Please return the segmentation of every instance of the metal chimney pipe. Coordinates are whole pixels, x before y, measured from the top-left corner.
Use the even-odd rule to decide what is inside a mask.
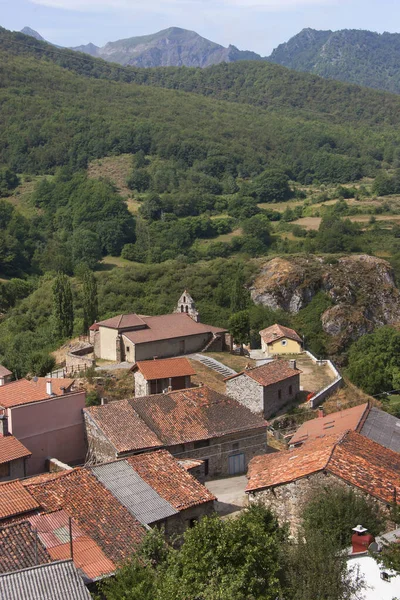
[[[52,391],[52,382],[51,380],[47,380],[46,385],[46,391],[47,395],[51,396],[53,392]]]

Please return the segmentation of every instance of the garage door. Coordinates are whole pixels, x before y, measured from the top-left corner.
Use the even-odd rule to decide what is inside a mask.
[[[235,455],[229,457],[229,474],[232,475],[240,474],[245,472],[245,456],[243,453]]]

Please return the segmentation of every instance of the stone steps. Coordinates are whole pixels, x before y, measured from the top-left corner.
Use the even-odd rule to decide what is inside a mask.
[[[236,371],[216,360],[212,358],[205,356],[201,354],[197,354],[192,357],[197,360],[209,368],[210,368],[222,375],[224,377],[228,377],[232,375],[236,374]]]

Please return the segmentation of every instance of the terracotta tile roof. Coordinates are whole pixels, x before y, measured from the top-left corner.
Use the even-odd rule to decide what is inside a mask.
[[[46,393],[46,382],[51,380],[53,394],[58,396],[63,394],[61,388],[63,387],[68,391],[74,383],[75,379],[51,379],[40,377],[37,381],[24,379],[12,382],[0,387],[0,407],[9,408],[20,405],[52,398]]]
[[[287,337],[288,338],[302,343],[302,340],[295,330],[278,324],[273,325],[260,331],[259,334],[267,344],[277,340],[283,337]]]
[[[225,381],[236,378],[237,377],[243,375],[247,376],[253,379],[258,383],[263,386],[271,385],[300,374],[301,372],[299,369],[291,367],[288,361],[282,359],[278,359],[255,368],[248,369],[239,373],[230,376],[225,379]]]
[[[395,502],[400,505],[400,455],[393,451],[353,431],[349,431],[336,446],[328,466],[329,471],[351,484],[359,488],[371,495],[387,503]]]
[[[46,549],[32,528],[31,524],[26,521],[14,524],[0,527],[0,573],[5,573],[35,566],[39,564],[45,564],[51,562],[50,556]]]
[[[130,370],[135,371],[139,370],[147,381],[177,377],[196,375],[196,372],[191,365],[187,358],[182,357],[180,358],[160,359],[156,360],[138,361]]]
[[[12,373],[12,372],[7,369],[7,368],[2,365],[0,365],[0,376],[1,378],[6,377],[13,374]]]
[[[0,483],[0,519],[4,519],[32,511],[39,508],[39,504],[28,492],[20,481],[12,481],[8,482]]]
[[[125,329],[140,327],[144,327],[145,323],[143,319],[138,315],[134,313],[129,314],[125,315],[124,314],[113,317],[97,323],[98,326],[106,327],[114,329]]]
[[[135,344],[151,342],[160,340],[177,338],[182,337],[207,333],[222,333],[227,331],[224,329],[196,322],[189,316],[183,313],[173,313],[173,314],[150,317],[143,317],[143,321],[147,324],[147,328],[126,332],[122,335]]]
[[[178,460],[178,464],[183,468],[188,471],[189,471],[197,467],[198,467],[202,466],[204,462],[203,460],[187,459],[181,459],[183,460]]]
[[[247,474],[248,478],[247,491],[267,488],[288,483],[322,470],[326,468],[335,444],[338,440],[338,436],[330,436],[323,439],[317,439],[303,447],[288,450],[265,455],[257,456],[250,461]]]
[[[126,460],[144,481],[150,485],[159,495],[172,505],[175,509],[180,511],[197,505],[216,500],[215,496],[204,486],[187,472],[169,452],[165,450],[159,450],[159,451],[146,453],[139,455],[127,457]]]
[[[123,400],[104,405],[89,407],[84,410],[95,422],[114,446],[117,452],[120,453],[140,449],[161,447],[163,444],[157,436],[146,424],[132,407],[128,400]]]
[[[83,468],[77,468],[71,471],[67,471],[57,478],[39,484],[29,484],[29,480],[24,484],[27,492],[38,502],[44,511],[51,512],[63,509],[72,517],[84,535],[90,537],[101,549],[107,558],[115,564],[122,562],[135,552],[145,534],[145,530],[140,524],[88,470]]]
[[[349,431],[344,434],[327,436],[310,442],[302,446],[274,454],[256,457],[250,461],[248,472],[248,483],[246,491],[254,491],[284,484],[320,471],[325,470],[386,503],[400,502],[400,455],[353,431]]]
[[[0,437],[0,464],[6,463],[22,458],[31,456],[32,454],[22,443],[13,436],[6,436],[4,437]]]
[[[37,532],[41,542],[46,549],[53,560],[61,560],[71,558],[71,553],[69,519],[68,513],[63,510],[60,510],[55,512],[47,514],[35,515],[29,518],[29,522]],[[116,569],[114,563],[106,557],[101,549],[89,536],[85,535],[72,519],[71,523],[73,559],[76,568],[82,572],[88,580],[96,580],[106,575],[112,574]]]
[[[267,425],[263,418],[254,414],[246,407],[237,401],[206,386],[193,388],[133,399],[129,401],[131,405],[147,425],[166,446],[194,441],[219,437],[232,433],[263,427]]]
[[[97,323],[95,323],[93,324],[89,327],[90,332],[91,331],[98,331],[99,329],[99,324]]]
[[[356,430],[358,426],[368,412],[368,403],[360,405],[327,415],[321,418],[315,418],[304,423],[300,427],[290,440],[290,444],[304,444],[327,435],[344,433],[348,430]]]

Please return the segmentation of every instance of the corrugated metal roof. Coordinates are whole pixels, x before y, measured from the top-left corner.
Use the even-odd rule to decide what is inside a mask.
[[[368,416],[360,432],[364,436],[376,442],[385,447],[397,452],[400,452],[400,419],[397,418],[377,408],[373,407],[370,411]]]
[[[0,575],[0,596],[2,600],[90,600],[91,596],[84,584],[76,569],[71,561],[62,561],[53,563],[2,575]]]
[[[94,474],[105,487],[142,523],[147,525],[174,515],[179,512],[165,500],[135,472],[126,460],[96,466],[91,469]]]

